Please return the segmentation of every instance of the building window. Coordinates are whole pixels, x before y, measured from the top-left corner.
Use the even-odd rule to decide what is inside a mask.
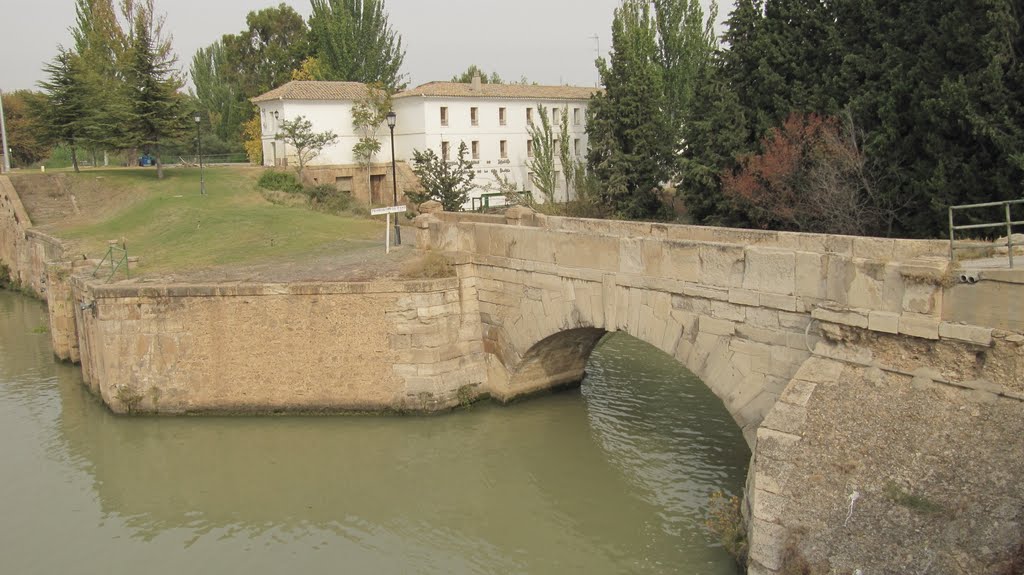
[[[527,143],[527,155],[528,157],[532,157],[534,156],[533,145],[533,140],[528,138]]]
[[[528,172],[526,181],[524,185],[525,190],[532,192],[534,187],[533,183],[534,179],[534,172]]]
[[[580,108],[574,108],[573,113],[573,121],[574,125],[579,126],[581,121],[581,112]]]
[[[440,107],[440,116],[441,126],[449,126],[448,115],[448,107]]]
[[[507,124],[506,113],[506,108],[504,107],[500,107],[499,110],[499,125],[504,126]]]
[[[558,126],[559,122],[559,109],[555,107],[553,107],[551,111],[552,121],[552,126]]]
[[[500,153],[500,159],[508,159],[508,149],[507,140],[501,140],[499,145]]]
[[[471,107],[470,110],[471,121],[471,125],[476,126],[480,125],[479,124],[478,111],[478,107]]]
[[[531,108],[527,108],[526,111],[526,119],[527,125],[533,125],[533,109]]]
[[[441,145],[442,157],[442,161],[448,161],[450,154],[450,143],[447,141],[442,141]]]
[[[578,157],[579,155],[580,157],[580,146],[581,142],[579,138],[575,138],[577,139],[574,139],[574,155]]]
[[[560,143],[561,145],[560,139],[556,138],[554,139],[553,140],[553,150],[555,155],[560,154]]]
[[[471,144],[472,159],[478,160],[480,155],[479,152],[479,141],[472,141]]]

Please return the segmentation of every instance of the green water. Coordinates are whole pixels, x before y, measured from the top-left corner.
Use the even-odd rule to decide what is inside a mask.
[[[36,332],[47,320],[41,303],[0,291],[0,573],[176,573],[636,573],[735,574],[732,561],[703,530],[703,513],[709,491],[740,492],[750,453],[733,421],[702,383],[659,352],[625,335],[608,338],[594,354],[582,389],[504,407],[486,405],[435,417],[245,418],[125,418],[113,416],[83,388],[78,368],[54,362],[47,334]]]

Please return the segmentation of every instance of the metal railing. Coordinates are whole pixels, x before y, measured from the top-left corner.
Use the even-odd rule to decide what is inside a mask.
[[[109,261],[110,265],[110,273],[105,281],[109,282],[113,277],[123,264],[126,276],[130,280],[130,274],[128,258],[128,254],[126,246],[122,247],[112,244],[108,248],[107,253],[97,266],[92,274],[94,278],[104,266],[105,263]]]
[[[955,235],[957,231],[999,228],[1005,228],[1007,241],[1009,264],[1010,269],[1014,267],[1014,246],[1024,246],[1024,243],[1013,243],[1013,226],[1024,225],[1024,220],[1013,221],[1011,210],[1013,205],[1024,205],[1024,199],[1007,201],[955,206],[949,207],[950,249],[950,260],[955,262],[955,251],[959,249],[976,249],[981,245],[977,242],[972,242],[967,245],[958,245]],[[1004,207],[1005,219],[1000,222],[963,225],[957,226],[954,221],[955,211],[995,207]]]
[[[488,193],[482,194],[478,197],[471,198],[471,211],[482,211],[494,207],[506,207],[514,204],[509,203],[510,196],[515,198],[513,202],[517,202],[521,204],[529,204],[532,200],[532,194],[528,191],[523,191],[512,194],[500,193]],[[492,204],[492,199],[498,199],[499,197],[503,200],[501,204]]]

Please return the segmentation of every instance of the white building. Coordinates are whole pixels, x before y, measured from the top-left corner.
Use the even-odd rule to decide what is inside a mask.
[[[393,96],[393,108],[397,116],[395,135],[395,153],[397,161],[411,163],[414,150],[433,149],[439,156],[454,160],[461,142],[465,142],[476,171],[476,188],[472,194],[476,206],[484,194],[497,193],[495,172],[515,183],[520,190],[533,190],[527,161],[533,153],[533,143],[527,127],[532,123],[539,125],[542,107],[550,120],[554,138],[559,138],[561,113],[568,114],[570,152],[582,160],[587,151],[586,108],[595,88],[509,84],[485,84],[475,81],[471,83],[431,82]],[[330,130],[339,135],[339,141],[310,162],[310,178],[318,182],[330,182],[370,203],[387,203],[390,150],[389,131],[385,124],[379,132],[382,148],[366,192],[351,150],[359,140],[352,127],[351,111],[354,101],[366,96],[367,90],[364,84],[343,82],[307,82],[293,81],[252,100],[259,106],[263,130],[264,164],[268,166],[294,164],[294,150],[289,150],[276,136],[280,121],[303,116],[312,121],[315,131]],[[556,200],[562,201],[573,194],[565,188],[564,177],[559,173]],[[411,179],[408,168],[404,168],[398,179],[401,187],[404,172]],[[556,145],[556,169],[561,169]],[[498,197],[487,200],[501,202]]]

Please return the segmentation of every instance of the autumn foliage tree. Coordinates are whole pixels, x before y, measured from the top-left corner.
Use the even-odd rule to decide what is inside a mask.
[[[761,142],[763,152],[740,156],[739,169],[723,176],[723,190],[726,196],[749,213],[754,224],[766,228],[859,235],[884,233],[890,230],[898,209],[885,203],[871,174],[867,159],[861,150],[857,130],[848,116],[842,121],[837,117],[795,113],[788,117],[781,127],[773,129]]]

